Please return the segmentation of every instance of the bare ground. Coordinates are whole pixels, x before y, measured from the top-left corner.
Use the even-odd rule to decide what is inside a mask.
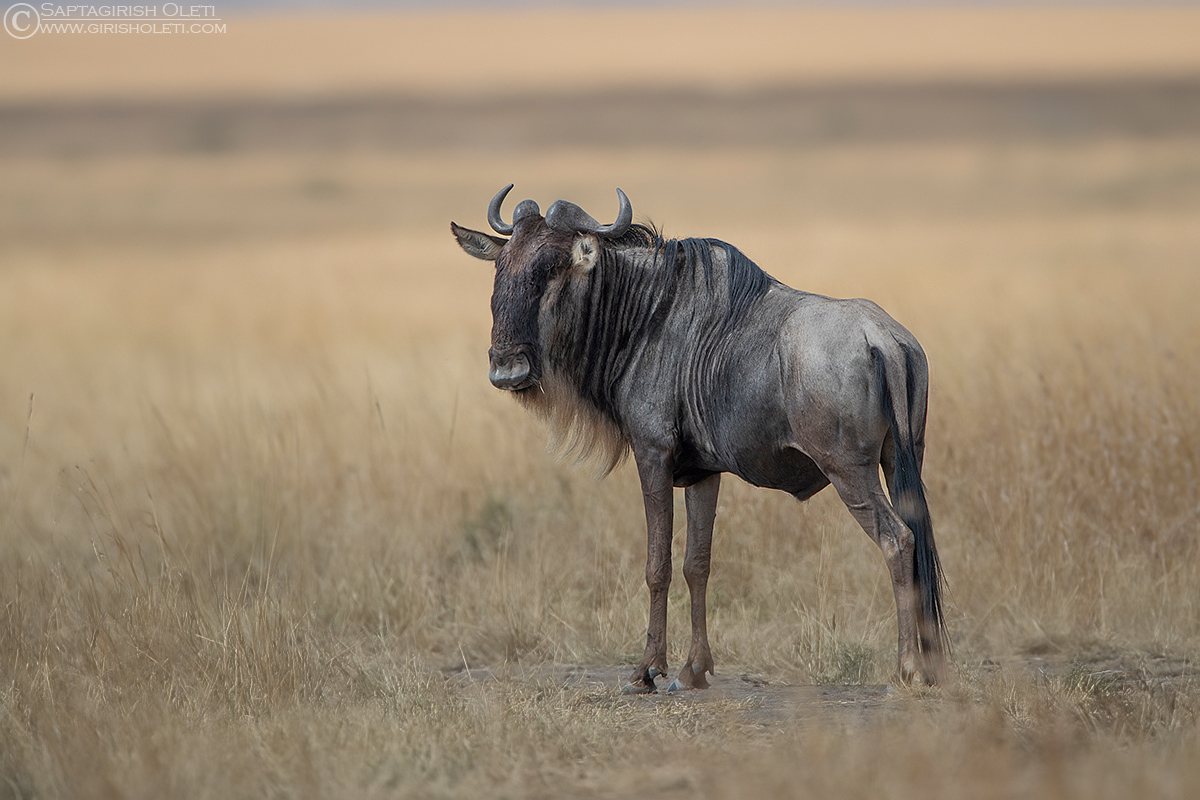
[[[727,712],[732,709],[743,723],[765,727],[791,724],[817,717],[824,718],[833,715],[849,720],[866,721],[885,711],[889,702],[897,699],[901,692],[891,685],[792,685],[774,682],[748,674],[724,673],[709,676],[710,689],[669,692],[665,689],[671,678],[659,679],[660,691],[646,695],[622,695],[622,691],[635,665],[612,666],[600,665],[508,665],[498,668],[466,668],[446,670],[444,674],[451,685],[464,688],[501,680],[529,690],[555,688],[591,698],[607,697],[628,707],[654,713],[662,704],[719,705]]]
[[[449,685],[460,690],[484,689],[490,684],[506,684],[520,692],[561,691],[587,701],[620,706],[646,714],[663,713],[663,705],[713,706],[716,713],[739,724],[768,731],[788,729],[796,725],[829,723],[862,725],[895,722],[924,708],[977,702],[982,687],[999,681],[1034,686],[1055,685],[1087,695],[1132,704],[1146,698],[1170,705],[1194,702],[1200,671],[1188,656],[1119,650],[1107,644],[1063,645],[1041,642],[1030,645],[1024,652],[971,664],[962,663],[946,687],[926,689],[885,684],[795,684],[747,673],[734,672],[709,675],[709,690],[666,692],[670,678],[659,678],[659,691],[648,695],[623,695],[621,691],[635,665],[561,664],[507,664],[497,667],[461,666],[441,671]]]

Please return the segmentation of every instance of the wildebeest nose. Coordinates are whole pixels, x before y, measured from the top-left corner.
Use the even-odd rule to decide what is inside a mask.
[[[502,356],[493,356],[490,360],[489,380],[497,388],[511,391],[521,389],[529,385],[529,379],[531,370],[529,358],[524,352],[520,351]]]

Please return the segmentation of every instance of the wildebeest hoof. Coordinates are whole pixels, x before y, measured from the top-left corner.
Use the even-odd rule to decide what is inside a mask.
[[[655,678],[667,675],[662,668],[655,666],[649,666],[643,672],[641,668],[634,672],[630,680],[622,689],[622,694],[649,694],[658,692],[655,682]]]
[[[625,684],[620,692],[624,695],[632,695],[656,693],[657,689],[652,684],[648,685],[640,682],[636,683],[631,682]]]
[[[709,685],[705,677],[705,669],[698,670],[690,663],[683,667],[678,676],[669,686],[667,691],[672,692],[684,690],[699,689],[708,689]]]

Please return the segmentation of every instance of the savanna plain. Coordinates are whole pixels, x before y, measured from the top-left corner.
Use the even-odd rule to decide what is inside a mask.
[[[689,132],[677,146],[642,117],[638,135],[615,143],[523,129],[542,101],[524,86],[510,118],[492,102],[380,101],[409,126],[394,144],[363,133],[365,100],[318,115],[332,136],[275,147],[260,132],[297,106],[215,108],[202,102],[7,104],[0,118],[0,381],[0,797],[140,797],[1196,797],[1200,789],[1200,314],[1200,137],[1187,120],[1158,127],[1074,125],[995,130],[959,117],[988,111],[969,91],[932,82],[921,100],[960,123],[954,135],[854,133],[887,91],[820,95],[836,111],[806,136],[763,134],[764,116],[731,93],[674,97],[672,108],[725,102],[756,134]],[[484,229],[486,201],[509,181],[518,199],[573,199],[605,222],[616,210],[615,185],[668,236],[715,236],[734,243],[772,275],[799,289],[875,299],[922,340],[932,367],[925,479],[945,575],[953,673],[946,686],[919,690],[894,684],[895,610],[882,558],[830,489],[805,503],[726,479],[718,509],[708,613],[717,673],[711,691],[629,698],[618,691],[645,643],[644,516],[631,462],[598,483],[591,467],[549,453],[540,424],[486,382],[491,268],[457,250],[448,221]],[[669,622],[671,667],[682,665],[688,636],[680,494]],[[630,112],[618,92],[574,99],[591,120]],[[434,117],[483,131],[458,145],[420,131]],[[60,140],[65,118],[91,132],[75,146],[28,146]],[[156,119],[165,134],[131,150]],[[1139,113],[1173,116],[1143,97]],[[802,114],[815,99],[783,94]]]

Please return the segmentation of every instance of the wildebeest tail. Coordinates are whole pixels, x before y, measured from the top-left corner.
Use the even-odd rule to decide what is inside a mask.
[[[896,364],[891,371],[883,353],[877,348],[872,348],[883,412],[889,424],[894,444],[894,475],[892,483],[892,503],[899,516],[914,535],[913,577],[920,601],[919,637],[923,651],[948,652],[949,645],[945,630],[942,602],[942,570],[935,543],[932,524],[921,476],[921,465],[914,436],[923,429],[924,420],[915,419],[917,380],[913,353],[901,343],[898,349],[904,353],[903,371]]]

